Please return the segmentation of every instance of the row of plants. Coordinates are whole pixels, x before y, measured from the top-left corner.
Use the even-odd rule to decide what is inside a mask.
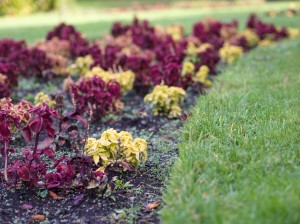
[[[100,120],[108,114],[121,113],[123,106],[122,97],[130,91],[145,96],[144,100],[154,115],[164,115],[170,118],[176,118],[182,115],[182,106],[188,89],[195,89],[201,92],[212,84],[212,77],[218,73],[224,65],[234,62],[246,52],[258,46],[268,46],[281,39],[295,37],[300,34],[299,30],[280,27],[265,23],[256,16],[251,14],[246,24],[246,29],[239,31],[237,21],[226,23],[211,19],[195,23],[191,34],[186,35],[181,25],[173,25],[169,27],[152,26],[149,22],[136,19],[130,24],[114,23],[109,35],[90,43],[83,35],[72,26],[64,24],[60,24],[48,33],[45,39],[29,47],[24,41],[6,39],[0,40],[0,113],[0,132],[1,152],[4,163],[1,177],[8,187],[18,187],[58,189],[83,189],[99,191],[103,194],[114,189],[114,176],[124,172],[135,172],[140,164],[147,161],[147,142],[141,138],[134,138],[129,132],[110,129],[103,132],[99,138],[90,138],[91,121]],[[63,92],[52,97],[42,92],[36,95],[34,103],[23,100],[14,104],[10,98],[17,89],[19,77],[34,78],[43,83],[55,79],[63,80]],[[12,159],[10,155],[19,150],[14,148],[12,138],[26,146],[22,150],[22,158]]]
[[[64,108],[62,96],[57,96],[56,103],[56,110],[50,108],[47,104],[43,103],[39,106],[33,106],[28,102],[24,100],[14,105],[9,98],[3,98],[0,103],[0,140],[2,144],[1,153],[4,158],[4,169],[2,173],[7,185],[16,187],[22,185],[31,189],[37,187],[50,188],[65,188],[70,189],[83,188],[92,189],[101,187],[101,191],[105,190],[109,186],[113,188],[112,182],[108,182],[110,172],[134,171],[138,166],[141,161],[145,162],[147,157],[147,142],[139,138],[133,139],[130,133],[126,132],[117,133],[113,128],[103,132],[100,139],[88,138],[89,121],[81,117],[75,112],[64,113]],[[22,158],[13,161],[9,164],[9,154],[14,153],[15,149],[10,144],[12,140],[20,131],[22,136],[21,141],[25,140],[28,144],[22,151]],[[59,158],[57,154],[63,153],[64,150],[71,151],[72,157],[68,157],[64,155]],[[77,123],[80,123],[81,129]]]
[[[283,15],[287,17],[292,17],[300,15],[300,10],[295,3],[290,3],[289,8],[284,10],[271,10],[266,13],[268,16],[273,18],[278,16],[282,16]]]

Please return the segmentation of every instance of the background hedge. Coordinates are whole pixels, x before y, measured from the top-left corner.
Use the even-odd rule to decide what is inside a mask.
[[[39,11],[49,11],[54,9],[58,7],[60,0],[0,0],[0,15],[13,15],[26,14]]]

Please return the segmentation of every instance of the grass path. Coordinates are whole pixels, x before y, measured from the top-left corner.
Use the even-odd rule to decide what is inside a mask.
[[[200,97],[193,111],[193,115],[188,121],[183,129],[180,151],[180,155],[175,164],[165,197],[166,205],[162,212],[163,223],[256,223],[269,224],[280,223],[299,223],[300,219],[300,103],[300,39],[290,41],[285,41],[266,49],[256,49],[244,57],[234,65],[227,68],[217,79],[215,87],[205,96]]]

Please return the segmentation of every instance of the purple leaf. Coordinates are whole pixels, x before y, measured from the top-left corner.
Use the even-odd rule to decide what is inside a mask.
[[[38,117],[36,118],[32,121],[29,123],[29,127],[32,133],[36,134],[41,132],[43,125],[44,121],[42,117]]]
[[[48,111],[53,117],[58,118],[59,117],[57,111],[53,109],[48,109]]]
[[[26,126],[22,129],[22,134],[25,140],[29,142],[31,142],[32,138],[32,133],[28,125]]]
[[[76,206],[80,204],[84,198],[84,194],[81,194],[79,195],[74,198],[73,205]]]
[[[30,179],[30,174],[28,168],[26,166],[22,166],[24,167],[21,167],[18,171],[19,178],[23,180],[24,181],[29,181]]]
[[[3,138],[7,138],[10,137],[11,133],[9,129],[9,123],[7,122],[0,124],[0,134]]]
[[[77,115],[73,118],[80,122],[82,126],[86,127],[87,123],[86,119],[82,118],[80,115]]]
[[[47,137],[38,145],[38,149],[44,149],[48,147],[53,143],[54,139],[53,137]]]
[[[70,126],[71,125],[66,122],[63,122],[61,126],[63,130],[68,129]]]
[[[33,208],[34,207],[30,204],[25,204],[27,203],[23,204],[22,206],[19,206],[23,209],[29,210]]]
[[[53,160],[54,158],[54,151],[52,149],[48,148],[47,148],[43,150],[43,154],[46,156],[47,156],[51,159]]]
[[[54,181],[52,182],[47,184],[47,188],[50,188],[48,189],[52,188],[56,188],[60,186],[61,182],[59,181]]]
[[[46,131],[48,135],[49,136],[53,138],[54,138],[55,134],[55,129],[49,126],[45,128]]]
[[[37,153],[33,155],[33,157],[37,164],[38,162],[38,164],[41,163],[41,161],[40,154],[37,154]]]

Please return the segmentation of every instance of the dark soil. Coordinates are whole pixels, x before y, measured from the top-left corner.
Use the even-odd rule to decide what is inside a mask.
[[[149,142],[148,153],[148,159],[146,164],[140,166],[137,173],[127,174],[122,177],[122,185],[109,195],[102,196],[101,194],[89,194],[79,190],[75,191],[64,192],[54,191],[64,199],[56,200],[49,196],[48,191],[44,189],[38,190],[29,190],[24,188],[14,189],[7,189],[3,182],[0,186],[0,223],[28,223],[30,219],[33,215],[40,214],[45,215],[46,220],[41,223],[159,223],[160,218],[158,213],[159,208],[163,206],[162,199],[162,192],[165,187],[166,180],[169,176],[169,172],[174,160],[178,154],[177,143],[180,136],[178,129],[182,126],[182,122],[179,118],[171,120],[164,117],[148,115],[143,102],[143,97],[132,92],[122,99],[126,106],[120,114],[108,116],[102,121],[92,122],[90,133],[90,137],[99,137],[103,131],[109,128],[113,128],[119,131],[125,130],[133,133],[133,137],[140,137],[145,139]],[[28,87],[25,81],[14,97],[19,100],[22,96],[29,99],[41,89],[46,92],[49,88],[53,93],[58,90],[54,88],[58,84],[53,82],[53,86],[46,84],[37,85],[33,88]],[[185,108],[189,105],[193,105],[195,97],[198,95],[196,91],[189,91],[185,104]],[[155,202],[161,203],[160,207],[151,211],[145,210],[145,205]],[[74,198],[84,193],[85,195],[83,201],[74,207]],[[23,146],[16,140],[13,144],[20,149],[12,157],[18,157]],[[2,167],[3,160],[1,156],[0,163]]]

